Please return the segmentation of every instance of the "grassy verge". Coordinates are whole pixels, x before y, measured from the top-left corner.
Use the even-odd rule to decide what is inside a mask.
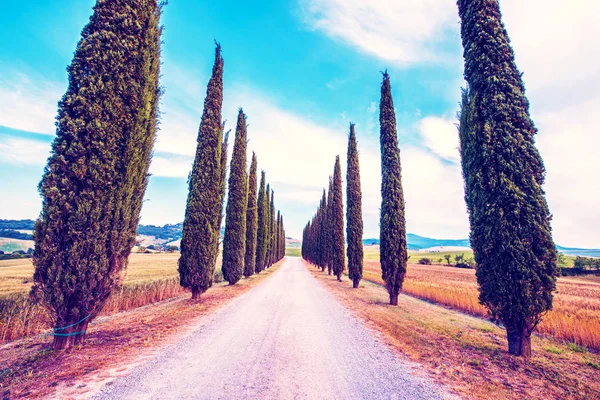
[[[338,299],[371,327],[381,332],[392,347],[410,359],[423,365],[435,379],[466,398],[483,399],[559,398],[580,399],[600,398],[600,385],[596,366],[600,361],[600,356],[586,352],[583,348],[566,345],[549,338],[533,337],[533,357],[529,362],[508,355],[505,349],[506,343],[504,331],[490,322],[464,314],[404,295],[400,295],[398,308],[389,306],[387,291],[380,285],[363,280],[359,289],[352,289],[349,280],[341,283],[309,266],[312,272]]]
[[[568,342],[591,349],[600,350],[600,278],[596,281],[590,279],[586,280],[572,277],[558,279],[553,309],[544,318],[538,327],[538,332]],[[487,309],[478,302],[478,288],[474,270],[433,266],[410,264],[407,273],[403,289],[405,293],[480,317],[487,317]],[[383,284],[379,262],[367,259],[364,266],[364,279],[377,284]]]
[[[197,323],[199,318],[211,313],[235,297],[247,291],[275,272],[283,262],[281,262],[258,275],[243,280],[232,286],[221,282],[203,294],[200,302],[193,302],[186,296],[155,304],[96,320],[90,326],[85,344],[67,351],[53,352],[49,346],[50,338],[37,336],[10,343],[0,348],[0,393],[3,398],[88,398],[100,385],[129,370],[135,363],[152,354],[154,350],[165,345]]]

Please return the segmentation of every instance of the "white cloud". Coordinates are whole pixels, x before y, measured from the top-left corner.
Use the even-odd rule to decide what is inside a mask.
[[[381,59],[399,65],[407,65],[425,62],[442,62],[451,57],[447,52],[447,43],[458,43],[455,35],[446,36],[443,34],[449,30],[456,32],[458,27],[456,6],[454,2],[445,0],[406,0],[400,1],[378,0],[301,0],[305,22],[313,29],[321,31],[329,36],[343,41],[357,48],[362,52],[373,55]]]
[[[192,169],[193,157],[165,154],[154,155],[151,164],[149,172],[154,176],[187,178],[189,173]]]
[[[598,208],[600,197],[600,181],[598,177],[598,158],[595,150],[600,148],[600,137],[596,134],[598,123],[598,111],[600,107],[600,97],[593,100],[567,108],[559,112],[542,113],[538,119],[539,134],[537,138],[537,143],[546,165],[547,175],[545,188],[550,209],[554,216],[552,223],[555,241],[564,246],[600,248],[600,215]]]
[[[19,138],[8,136],[0,136],[0,163],[3,163],[17,165],[36,165],[41,166],[45,165],[50,153],[50,143],[46,143],[39,141]]]
[[[55,133],[54,121],[57,113],[57,104],[64,92],[64,88],[58,83],[41,80],[33,80],[29,77],[20,73],[7,74],[3,73],[0,77],[0,125],[14,129],[51,135]]]
[[[429,116],[422,119],[417,125],[423,139],[425,145],[434,153],[446,160],[456,163],[460,162],[459,145],[459,139],[455,120],[433,116]]]
[[[600,145],[600,138],[597,134],[599,121],[600,97],[600,43],[597,39],[600,35],[600,3],[583,0],[577,0],[567,3],[556,0],[501,0],[504,21],[515,52],[517,65],[523,73],[533,117],[539,129],[537,143],[544,160],[547,171],[545,188],[550,209],[554,217],[552,223],[555,241],[562,246],[600,247],[600,217],[597,209],[600,198],[600,182],[597,178],[597,158],[594,152]]]

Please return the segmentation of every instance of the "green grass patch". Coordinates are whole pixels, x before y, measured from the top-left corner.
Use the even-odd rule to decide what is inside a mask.
[[[549,345],[544,347],[544,350],[550,353],[555,354],[562,354],[563,352],[563,350],[557,347],[552,345]]]
[[[586,353],[587,351],[586,347],[577,345],[576,343],[568,343],[567,346],[571,351],[579,353]]]
[[[286,247],[285,255],[288,256],[296,257],[300,257],[301,255],[301,249],[296,247],[297,248],[294,248]]]

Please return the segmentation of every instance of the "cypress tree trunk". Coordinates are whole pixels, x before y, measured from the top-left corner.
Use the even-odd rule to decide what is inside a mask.
[[[327,203],[327,214],[325,220],[325,258],[327,265],[328,275],[332,275],[333,262],[332,257],[333,235],[333,231],[332,227],[333,223],[333,183],[331,175],[329,178],[329,185]]]
[[[470,240],[478,267],[476,272],[480,290],[480,302],[489,308],[493,316],[506,326],[510,353],[527,357],[531,354],[530,336],[545,312],[551,309],[557,271],[555,246],[552,240],[550,222],[551,217],[542,187],[545,171],[542,159],[534,144],[534,136],[537,132],[529,113],[529,105],[521,75],[516,66],[507,33],[501,20],[498,0],[458,0],[465,64],[465,78],[469,89],[464,91],[459,130],[463,175],[465,182],[465,195],[471,227]]]
[[[257,233],[258,216],[257,207],[257,161],[256,156],[253,152],[249,175],[248,196],[246,223],[246,251],[244,261],[245,265],[244,270],[244,276],[248,277],[254,274],[256,261]]]
[[[341,277],[344,271],[345,265],[345,250],[344,227],[344,214],[343,199],[342,176],[340,161],[339,156],[336,156],[333,179],[333,192],[332,215],[332,269],[338,280],[341,282]]]
[[[220,212],[217,224],[216,225],[219,230],[219,237],[217,240],[217,253],[218,255],[220,240],[220,231],[222,223],[223,215],[223,206],[226,189],[226,179],[228,170],[227,166],[228,144],[229,135],[230,131],[226,131],[221,148],[220,174],[219,187],[219,191],[218,204],[220,207]],[[222,126],[222,131],[224,131],[224,123]]]
[[[55,320],[53,348],[57,350],[71,347],[82,342],[89,322],[100,312],[115,286],[120,285],[130,252],[135,242],[136,230],[147,182],[158,117],[160,50],[160,6],[154,0],[113,2],[99,0],[78,44],[72,63],[68,68],[69,86],[59,105],[56,137],[39,189],[43,200],[42,211],[35,227],[35,248],[33,258],[35,269],[33,290],[53,315]]]
[[[257,235],[256,258],[255,272],[260,273],[264,268],[266,253],[266,240],[268,233],[266,221],[268,217],[266,202],[267,200],[265,184],[265,172],[261,170],[261,177],[258,195],[257,208],[258,220]]]
[[[381,88],[380,115],[380,134],[382,165],[382,203],[380,215],[380,260],[382,271],[382,276],[389,294],[391,305],[397,305],[398,297],[405,277],[407,264],[407,248],[405,222],[405,206],[401,178],[401,166],[396,127],[396,122],[389,76],[385,71]]]
[[[221,56],[221,46],[217,44],[214,64],[211,77],[208,84],[203,113],[199,129],[197,150],[189,182],[189,191],[183,228],[181,244],[181,255],[179,262],[180,283],[183,287],[191,289],[193,299],[199,298],[202,293],[212,286],[217,254],[217,250],[220,233],[219,221],[222,211],[222,203],[220,199],[221,186],[220,182],[222,171],[225,166],[221,164],[222,129],[221,118],[223,95],[223,60]]]
[[[240,280],[244,271],[244,263],[246,239],[246,215],[248,199],[248,181],[246,173],[247,156],[246,151],[247,146],[246,117],[240,107],[239,111],[234,145],[230,169],[228,199],[226,213],[226,221],[223,246],[223,257],[222,270],[224,279],[232,285]]]
[[[350,124],[350,129],[347,159],[347,210],[346,214],[347,222],[347,233],[348,249],[347,247],[349,277],[353,283],[353,288],[358,288],[360,280],[362,279],[363,263],[363,244],[362,240],[363,234],[362,203],[362,199],[360,175],[359,160],[354,124]]]

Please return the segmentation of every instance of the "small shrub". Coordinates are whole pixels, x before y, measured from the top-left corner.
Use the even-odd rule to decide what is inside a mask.
[[[555,346],[551,345],[547,346],[543,349],[550,353],[555,354],[562,354],[563,352],[563,350]]]
[[[457,262],[455,266],[458,268],[471,269],[473,268],[469,265],[470,264],[460,262],[458,264]]]
[[[581,353],[586,353],[587,351],[587,350],[584,346],[580,346],[575,343],[568,343],[567,346],[571,351]]]
[[[419,259],[418,263],[424,265],[431,265],[431,260],[428,258],[422,258],[420,259]]]

